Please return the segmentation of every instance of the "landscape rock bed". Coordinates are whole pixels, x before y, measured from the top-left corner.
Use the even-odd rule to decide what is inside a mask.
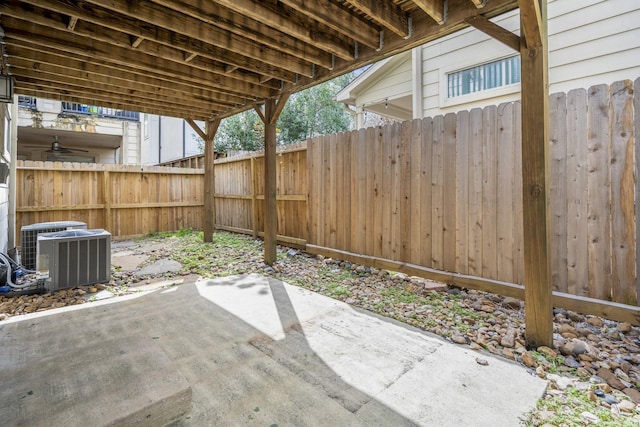
[[[126,250],[128,254],[145,256],[145,261],[136,267],[138,271],[162,259],[170,259],[183,265],[182,270],[156,275],[141,275],[113,267],[111,282],[104,287],[115,295],[137,292],[140,286],[157,282],[172,283],[183,278],[191,282],[199,276],[214,277],[255,272],[282,280],[343,301],[351,305],[404,322],[481,353],[488,352],[521,364],[532,373],[549,381],[548,393],[539,402],[539,410],[530,413],[525,424],[533,426],[570,425],[640,425],[640,327],[560,309],[554,309],[554,348],[543,347],[528,350],[525,346],[524,303],[517,299],[473,290],[454,288],[420,278],[307,254],[301,251],[278,246],[278,261],[271,267],[263,263],[262,241],[245,236],[216,232],[219,241],[203,245],[196,232],[182,236],[157,236],[139,240],[115,250]],[[82,287],[49,294],[9,298],[0,296],[0,320],[12,316],[90,301],[98,287]],[[590,409],[571,414],[588,404]]]

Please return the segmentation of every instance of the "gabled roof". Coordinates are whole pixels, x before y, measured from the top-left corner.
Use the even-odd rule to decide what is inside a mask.
[[[490,18],[518,7],[518,0],[328,0],[317,1],[289,0],[229,0],[207,1],[170,0],[137,1],[117,0],[89,0],[78,2],[51,0],[7,0],[0,3],[0,19],[4,56],[0,65],[4,74],[8,72],[16,78],[16,94],[66,100],[74,102],[194,119],[221,118],[243,110],[285,93],[291,93],[467,27],[470,19],[479,15]]]
[[[372,65],[353,80],[339,92],[335,96],[336,100],[345,103],[353,105],[356,97],[359,92],[365,89],[378,80],[385,77],[392,70],[410,57],[410,52],[404,52],[402,53],[379,61]]]

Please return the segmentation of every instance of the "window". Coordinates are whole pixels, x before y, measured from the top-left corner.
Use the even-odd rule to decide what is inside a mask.
[[[448,87],[447,94],[447,98],[452,98],[483,91],[510,85],[515,84],[520,82],[520,55],[514,56],[457,71],[446,74]]]

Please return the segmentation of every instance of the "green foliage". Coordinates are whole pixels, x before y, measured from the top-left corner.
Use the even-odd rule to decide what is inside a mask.
[[[216,151],[225,152],[229,150],[241,150],[252,151],[261,150],[264,145],[264,124],[258,115],[254,110],[248,110],[227,118],[223,119],[216,134],[214,142]]]
[[[292,95],[283,110],[277,124],[279,132],[278,137],[280,144],[290,144],[320,135],[336,133],[346,131],[350,128],[351,120],[350,114],[345,111],[341,103],[334,100],[334,96],[354,77],[349,73]]]
[[[277,143],[283,145],[297,142],[320,135],[348,131],[352,119],[350,114],[345,111],[341,103],[333,100],[334,96],[354,77],[349,73],[329,81],[294,94],[289,99],[282,112],[276,125],[277,129]],[[249,110],[227,118],[222,121],[215,137],[215,150],[220,151],[237,150],[256,151],[264,148],[264,124],[254,110]]]
[[[599,400],[594,402],[590,400],[588,392],[579,390],[571,386],[566,394],[549,394],[537,402],[537,409],[540,411],[547,411],[548,416],[544,420],[536,419],[532,413],[524,420],[524,424],[528,427],[534,427],[546,425],[576,427],[590,424],[580,415],[584,412],[588,412],[597,416],[600,420],[597,426],[618,427],[626,427],[637,426],[637,418],[635,420],[625,416],[614,416],[610,409],[601,405]]]

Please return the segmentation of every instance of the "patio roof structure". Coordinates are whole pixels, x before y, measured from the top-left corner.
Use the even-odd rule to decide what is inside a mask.
[[[275,123],[290,94],[464,28],[474,26],[522,53],[523,163],[525,252],[525,280],[527,311],[527,340],[531,346],[552,344],[551,291],[547,244],[547,126],[548,122],[546,0],[330,0],[314,1],[292,0],[155,0],[151,1],[101,0],[72,1],[56,0],[6,0],[0,6],[2,73],[14,76],[16,94],[185,118],[205,140],[206,175],[205,240],[210,240],[214,226],[213,183],[213,138],[221,119],[254,107],[265,123],[265,262],[275,262],[276,228]],[[515,35],[491,22],[490,18],[520,7],[522,35]],[[193,120],[205,120],[208,126],[203,132]]]

